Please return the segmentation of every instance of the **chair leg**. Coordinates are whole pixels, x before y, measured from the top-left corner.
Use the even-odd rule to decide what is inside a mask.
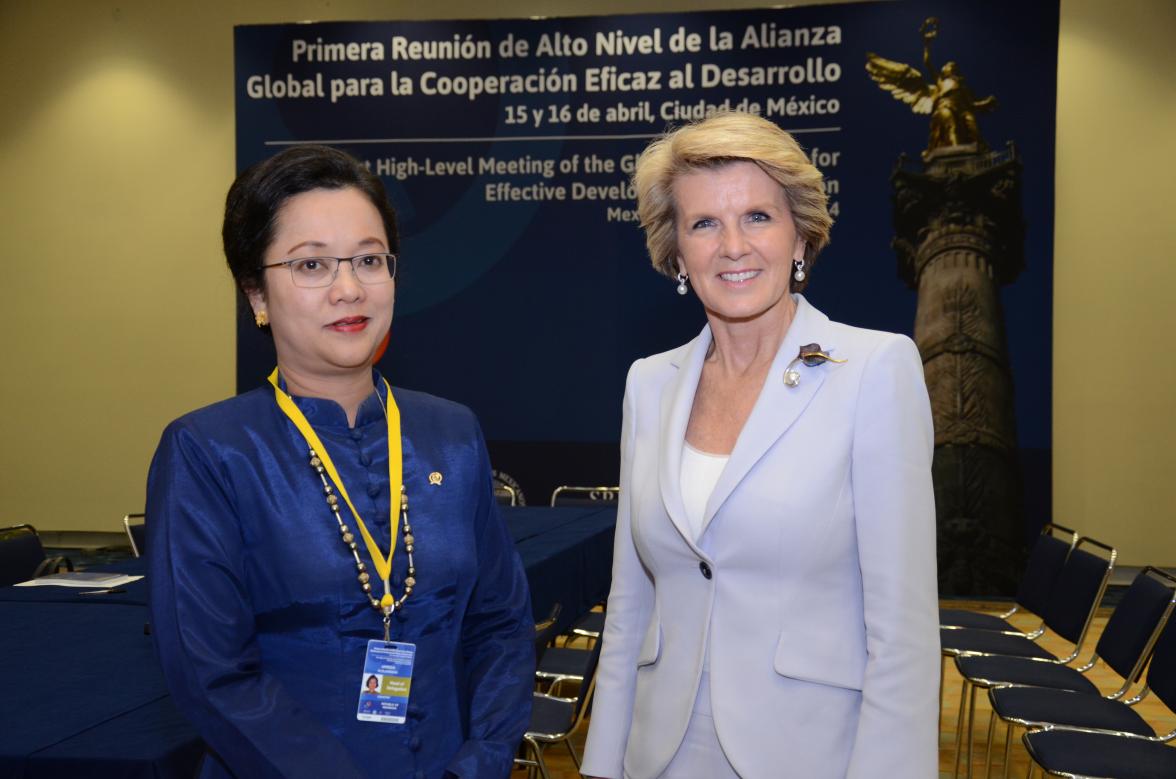
[[[985,754],[985,766],[984,779],[989,779],[991,773],[992,761],[992,748],[995,737],[995,726],[996,720],[995,711],[991,711],[987,731],[987,742]]]
[[[946,656],[941,654],[940,680],[939,687],[939,712],[940,728],[942,728],[943,711],[944,689],[946,661]]]
[[[974,722],[975,702],[977,685],[969,685],[969,699],[967,725],[967,768],[966,775],[967,779],[972,779],[973,773]]]
[[[578,771],[580,767],[581,763],[573,744],[570,736],[564,740],[564,741],[571,755],[574,764]]]
[[[1003,779],[1008,779],[1010,774],[1010,766],[1012,742],[1013,723],[1009,722],[1006,727],[1006,738],[1004,754]]]
[[[524,741],[530,748],[534,755],[535,761],[535,765],[538,769],[539,773],[543,779],[551,779],[546,766],[543,755],[543,745],[524,735]]]
[[[961,683],[960,700],[960,704],[957,719],[955,745],[955,760],[953,772],[953,779],[958,779],[961,760],[961,755],[963,744],[963,734],[965,711],[965,704],[967,693],[968,682],[965,678]]]

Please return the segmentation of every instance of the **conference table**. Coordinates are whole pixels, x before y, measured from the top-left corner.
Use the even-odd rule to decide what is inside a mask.
[[[125,592],[82,597],[74,587],[0,587],[0,779],[35,779],[64,776],[144,778],[191,777],[205,749],[201,740],[170,700],[149,634],[146,579],[125,585]],[[616,511],[612,505],[565,508],[502,508],[502,512],[528,575],[535,619],[545,618],[555,602],[562,605],[561,631],[608,594]],[[146,574],[146,560],[130,560],[109,567],[123,573]]]

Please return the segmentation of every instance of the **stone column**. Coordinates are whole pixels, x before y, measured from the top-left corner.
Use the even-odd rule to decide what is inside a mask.
[[[1024,524],[1013,405],[1013,380],[1009,364],[999,286],[1013,282],[1024,266],[1023,245],[1024,226],[1020,206],[1020,163],[1011,144],[1004,152],[988,152],[973,145],[938,149],[924,155],[922,170],[911,170],[901,158],[892,176],[898,274],[918,295],[914,336],[923,360],[935,427],[934,479],[938,529],[938,559],[941,594],[1012,594],[1022,571]]]

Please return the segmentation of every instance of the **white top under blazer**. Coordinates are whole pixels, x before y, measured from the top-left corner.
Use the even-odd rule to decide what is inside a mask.
[[[697,540],[701,534],[706,505],[723,470],[730,456],[704,452],[693,447],[689,443],[684,441],[680,479],[682,490],[684,512],[693,538]]]
[[[931,473],[933,429],[920,355],[908,337],[835,324],[796,294],[797,310],[755,405],[707,502],[699,533],[690,528],[680,476],[684,435],[711,335],[708,327],[683,347],[635,362],[629,373],[624,402],[619,499],[612,582],[593,710],[582,772],[611,779],[655,779],[666,769],[684,736],[709,650],[708,684],[715,731],[730,763],[743,779],[936,779],[939,659],[934,507]],[[802,346],[813,342],[846,363],[796,367],[801,381],[793,388],[783,384],[784,370]]]

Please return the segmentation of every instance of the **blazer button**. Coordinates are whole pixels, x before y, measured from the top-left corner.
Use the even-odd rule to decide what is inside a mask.
[[[705,579],[710,580],[712,577],[712,572],[708,564],[704,561],[699,563],[699,568],[701,572]]]

